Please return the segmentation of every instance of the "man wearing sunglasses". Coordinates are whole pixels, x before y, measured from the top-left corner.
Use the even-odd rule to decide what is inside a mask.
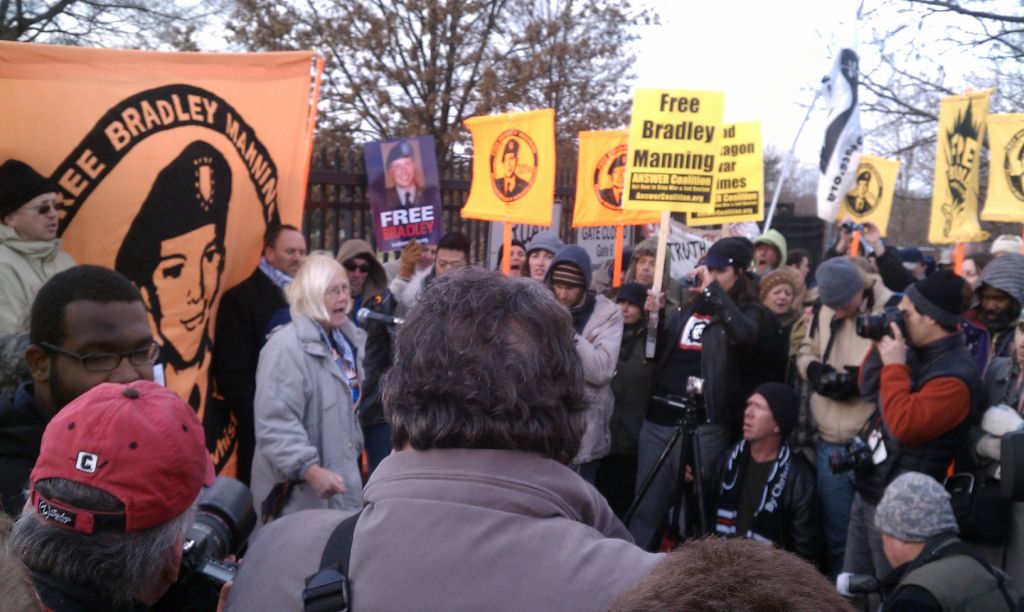
[[[73,258],[60,249],[60,241],[57,237],[60,218],[57,186],[49,179],[41,175],[28,165],[18,160],[10,159],[0,165],[0,335],[6,335],[21,329],[36,292],[48,278],[75,265]]]
[[[363,394],[357,407],[364,436],[364,445],[368,460],[367,471],[371,474],[376,467],[391,451],[391,432],[383,413],[381,383],[384,375],[391,367],[393,360],[392,351],[396,326],[370,320],[360,323],[355,318],[361,307],[380,314],[394,316],[398,303],[387,288],[388,282],[387,275],[369,243],[358,239],[350,239],[340,246],[337,258],[346,270],[351,290],[352,309],[350,315],[356,323],[366,331],[367,337],[363,363],[364,369]]]
[[[25,355],[32,378],[19,386],[14,396],[0,398],[0,501],[4,513],[17,517],[25,501],[24,493],[30,472],[38,456],[42,432],[53,416],[78,396],[104,382],[127,383],[142,379],[153,380],[153,366],[159,355],[159,347],[154,341],[140,293],[123,275],[100,266],[82,265],[56,274],[41,287],[31,309],[30,344]]]

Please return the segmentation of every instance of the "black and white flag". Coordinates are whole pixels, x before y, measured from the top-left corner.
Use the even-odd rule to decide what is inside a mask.
[[[858,67],[858,56],[853,50],[844,48],[840,52],[830,73],[823,80],[823,94],[826,99],[829,111],[826,130],[820,158],[817,209],[818,216],[827,221],[834,221],[842,199],[853,186],[860,155],[863,147],[863,138],[857,101]]]

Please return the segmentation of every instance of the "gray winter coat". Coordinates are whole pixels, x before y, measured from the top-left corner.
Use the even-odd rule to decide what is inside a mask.
[[[584,395],[588,405],[586,416],[587,426],[582,439],[580,449],[573,463],[580,464],[601,458],[609,454],[611,447],[610,424],[615,402],[611,386],[617,363],[623,331],[623,321],[621,311],[615,303],[601,295],[597,295],[594,309],[581,334],[576,335],[576,348],[583,368],[585,384]]]
[[[301,480],[307,468],[315,463],[338,474],[345,480],[346,492],[326,500],[320,498],[312,488],[303,483],[294,487],[283,514],[306,509],[327,508],[352,511],[362,506],[362,486],[358,460],[363,447],[363,436],[352,402],[349,386],[322,340],[316,323],[292,309],[292,322],[273,332],[260,354],[254,410],[256,446],[252,469],[253,502],[258,510],[276,483]],[[355,348],[359,379],[363,378],[362,360],[366,334],[347,319],[340,330]]]
[[[631,542],[631,537],[596,490],[564,466],[532,453],[504,450],[436,449],[425,451],[402,450],[387,457],[375,471],[365,490],[366,506],[359,519],[351,551],[350,578],[353,609],[360,612],[409,610],[564,611],[603,611],[618,596],[647,575],[664,556],[643,551]],[[300,610],[303,579],[317,570],[326,539],[346,513],[319,511],[288,516],[267,526],[264,537],[251,546],[228,598],[227,610]]]

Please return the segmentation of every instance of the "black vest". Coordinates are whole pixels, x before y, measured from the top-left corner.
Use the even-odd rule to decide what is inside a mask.
[[[908,353],[908,362],[911,372],[911,393],[917,392],[929,381],[936,378],[956,378],[967,384],[971,398],[971,405],[968,417],[952,429],[920,446],[912,448],[903,444],[891,434],[883,418],[879,418],[887,453],[886,461],[858,473],[857,490],[866,501],[874,505],[880,501],[886,486],[900,474],[910,471],[920,472],[931,476],[941,483],[945,480],[947,466],[965,444],[971,425],[980,422],[980,416],[984,409],[981,382],[976,363],[966,346],[962,335],[958,332],[918,349],[911,349]]]

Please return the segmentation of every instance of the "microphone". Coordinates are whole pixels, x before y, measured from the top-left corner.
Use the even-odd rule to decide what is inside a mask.
[[[840,594],[847,597],[860,594],[867,594],[876,592],[880,589],[878,581],[874,576],[849,573],[842,573],[837,576],[836,583],[837,589]]]
[[[356,318],[360,325],[365,324],[367,320],[380,322],[386,325],[394,325],[401,326],[404,322],[403,318],[377,313],[364,307],[357,310]]]

